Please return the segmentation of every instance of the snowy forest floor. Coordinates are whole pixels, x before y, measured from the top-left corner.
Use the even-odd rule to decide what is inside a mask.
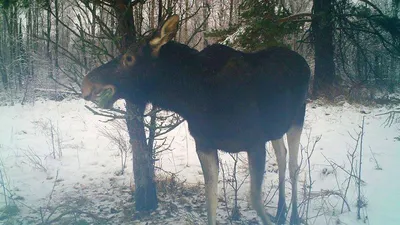
[[[159,206],[157,210],[148,214],[135,212],[132,197],[133,180],[131,154],[127,156],[126,168],[121,173],[121,152],[105,133],[117,131],[113,122],[103,123],[107,119],[95,115],[84,107],[84,100],[68,99],[61,101],[39,100],[29,105],[0,106],[0,224],[206,224],[206,217],[203,179],[193,140],[188,133],[187,125],[183,123],[167,135],[167,143],[171,143],[171,150],[158,154],[156,160]],[[370,107],[343,103],[332,105],[316,101],[308,104],[305,127],[302,138],[301,169],[299,179],[299,190],[300,214],[307,224],[350,224],[395,225],[400,224],[400,181],[397,177],[400,154],[400,124],[397,120],[390,126],[384,126],[388,115],[376,116],[398,107],[378,106]],[[238,191],[238,200],[241,216],[233,223],[229,219],[234,202],[233,175],[234,159],[231,155],[220,152],[221,164],[223,168],[220,172],[218,218],[219,224],[261,224],[249,204],[249,180],[245,154],[238,154],[236,180],[241,187]],[[276,213],[278,179],[276,162],[272,147],[268,142],[267,168],[263,187],[266,209],[272,215]],[[365,117],[362,154],[361,199],[361,219],[357,220],[358,173],[360,154],[360,140],[356,141],[360,133],[363,117]],[[288,206],[291,193],[290,182],[287,178],[286,189]]]

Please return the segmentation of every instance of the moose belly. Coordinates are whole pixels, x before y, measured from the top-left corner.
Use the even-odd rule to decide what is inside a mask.
[[[271,140],[263,131],[259,125],[251,125],[247,124],[242,126],[222,126],[222,124],[212,124],[208,123],[202,124],[195,124],[196,126],[192,125],[189,120],[189,129],[191,134],[195,140],[197,145],[209,150],[213,150],[218,149],[223,151],[228,152],[234,153],[242,151],[248,151],[254,149],[255,147],[262,146],[263,148],[265,141]]]
[[[276,120],[272,120],[267,118],[259,118],[255,117],[246,117],[246,119],[230,119],[226,118],[224,119],[220,118],[217,120],[202,120],[198,119],[194,120],[188,120],[189,128],[191,134],[195,140],[197,145],[207,149],[213,150],[218,149],[223,151],[235,153],[242,151],[250,151],[259,148],[264,148],[265,142],[281,138],[287,131],[292,123]]]

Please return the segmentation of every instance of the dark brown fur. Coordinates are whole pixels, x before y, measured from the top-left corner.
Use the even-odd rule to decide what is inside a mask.
[[[123,98],[137,104],[151,103],[164,109],[174,111],[187,120],[191,134],[196,141],[197,151],[212,152],[218,149],[229,152],[250,151],[266,151],[260,148],[266,141],[280,139],[293,126],[302,127],[304,120],[306,97],[310,75],[310,69],[304,58],[295,52],[285,48],[275,47],[254,53],[244,53],[219,44],[210,46],[199,52],[187,46],[162,38],[171,36],[176,30],[169,32],[176,25],[171,23],[158,37],[132,47],[129,52],[90,72],[84,79],[82,90],[85,99],[94,100],[96,94],[102,91],[95,87],[102,85],[106,87],[112,86],[115,92],[114,96],[109,102],[108,107],[118,98]],[[259,169],[263,170],[264,165],[257,165]],[[213,223],[213,219],[209,219],[209,223]]]
[[[303,58],[296,53],[284,48],[271,48],[255,53],[243,53],[222,45],[212,45],[199,52],[179,43],[169,42],[161,48],[159,58],[154,59],[149,55],[143,54],[143,58],[137,57],[136,64],[143,63],[141,66],[137,65],[130,69],[120,68],[120,57],[89,73],[86,79],[93,80],[99,83],[115,85],[118,91],[117,96],[138,104],[145,103],[152,103],[162,108],[176,112],[187,120],[191,134],[196,140],[200,140],[210,148],[215,148],[230,152],[244,151],[257,141],[266,141],[280,138],[294,122],[301,124],[304,117],[304,107],[310,73],[309,67]]]

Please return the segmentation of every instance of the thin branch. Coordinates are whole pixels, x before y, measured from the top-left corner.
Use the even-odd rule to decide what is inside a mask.
[[[300,13],[292,15],[282,18],[278,19],[277,21],[278,23],[293,22],[311,22],[312,18],[313,18],[313,14],[311,13]],[[306,19],[304,19],[304,17],[309,17]]]
[[[91,106],[85,105],[85,109],[86,108],[90,111],[95,115],[102,116],[109,118],[110,118],[112,119],[105,121],[107,122],[112,121],[118,119],[125,119],[126,117],[126,115],[122,116],[117,115],[113,114],[108,114],[97,111],[90,107]]]

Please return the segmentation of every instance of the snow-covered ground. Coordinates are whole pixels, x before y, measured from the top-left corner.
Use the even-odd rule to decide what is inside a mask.
[[[108,224],[205,224],[204,198],[202,194],[202,178],[201,169],[195,151],[193,140],[188,133],[186,124],[181,125],[167,135],[172,144],[172,151],[166,151],[160,154],[156,165],[164,170],[177,174],[177,182],[184,183],[179,191],[185,194],[170,197],[167,192],[160,191],[160,208],[149,216],[132,218],[131,188],[133,185],[131,157],[129,156],[125,173],[120,176],[121,164],[119,151],[104,134],[105,130],[113,131],[115,127],[110,123],[103,123],[107,119],[94,115],[84,107],[86,103],[82,100],[66,100],[59,102],[41,100],[32,105],[0,106],[0,170],[4,186],[8,190],[0,189],[0,224],[13,221],[22,221],[26,224],[36,224],[51,221],[55,224],[63,224],[62,213],[71,218],[79,214],[84,218],[95,218]],[[317,103],[309,103],[307,110],[306,126],[302,137],[303,152],[302,157],[302,168],[299,178],[299,202],[303,202],[300,212],[305,219],[305,206],[310,176],[312,181],[308,224],[350,224],[395,225],[400,224],[400,180],[397,176],[400,157],[400,123],[394,123],[390,128],[383,125],[388,116],[375,116],[390,110],[386,108],[355,106],[346,103],[334,106]],[[365,120],[363,143],[361,188],[362,202],[365,206],[361,210],[361,220],[357,220],[357,191],[356,178],[352,177],[346,195],[345,193],[351,170],[349,156],[354,150],[358,133],[364,116]],[[264,184],[268,213],[275,214],[278,195],[274,195],[277,184],[277,168],[271,145],[267,144],[269,154]],[[247,179],[239,191],[239,204],[241,208],[242,216],[240,224],[256,224],[256,214],[248,206],[248,177],[244,164],[240,161],[238,180]],[[12,218],[4,211],[5,205],[4,190],[7,196],[12,195],[19,210]],[[220,191],[220,202],[218,212],[219,224],[229,224],[222,188]],[[231,155],[220,153],[226,179],[230,176],[233,166],[233,161]],[[307,165],[307,145],[310,153],[315,140],[321,138],[310,158],[310,171]],[[233,206],[233,190],[226,182],[227,186],[228,208]],[[355,153],[353,174],[358,176],[359,148]],[[342,200],[340,196],[345,197],[351,211],[344,207],[345,212],[341,214]],[[158,177],[168,177],[168,173],[157,170]],[[290,183],[287,182],[287,202],[290,198]],[[218,187],[223,188],[223,175],[220,171],[221,181]]]

